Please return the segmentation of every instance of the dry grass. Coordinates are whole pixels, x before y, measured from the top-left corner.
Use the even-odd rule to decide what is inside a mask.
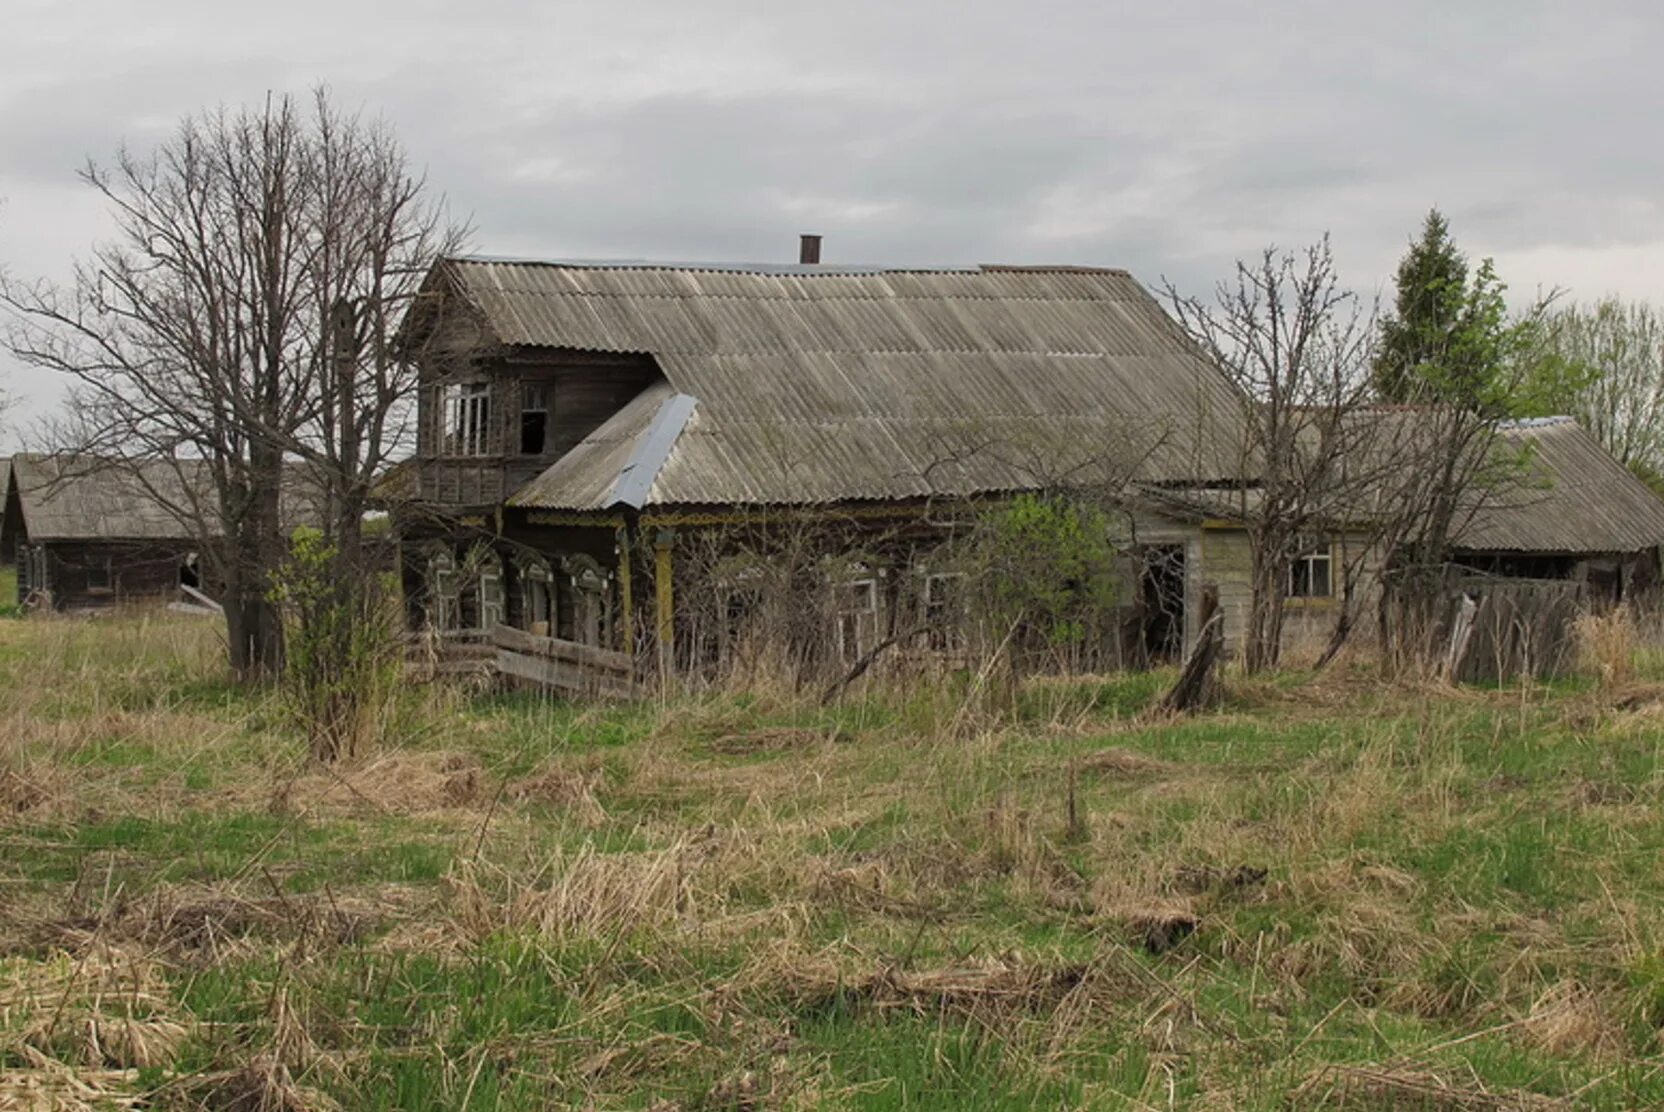
[[[1146,677],[1050,679],[997,697],[966,679],[893,692],[876,683],[832,708],[782,685],[678,697],[653,708],[584,708],[431,689],[407,694],[412,729],[361,760],[322,770],[266,699],[216,684],[213,630],[151,618],[109,623],[0,623],[0,649],[52,681],[0,684],[0,1106],[271,1108],[651,1107],[655,1108],[1192,1107],[1622,1108],[1663,1101],[1664,820],[1658,815],[1657,676],[1624,671],[1616,633],[1587,658],[1595,689],[1478,691],[1385,682],[1356,662],[1311,679],[1234,677],[1217,714],[1152,721],[1139,714],[1160,684]]]
[[[1639,631],[1635,617],[1628,607],[1616,607],[1604,613],[1584,615],[1577,619],[1573,631],[1577,647],[1580,669],[1594,676],[1600,691],[1614,691],[1632,682],[1635,677],[1636,650],[1639,644]]]

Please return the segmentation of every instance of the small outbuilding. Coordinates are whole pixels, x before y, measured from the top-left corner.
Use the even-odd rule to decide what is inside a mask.
[[[0,549],[17,570],[17,602],[26,607],[67,611],[102,609],[135,599],[178,599],[181,586],[201,588],[200,537],[169,505],[190,504],[180,471],[169,463],[113,466],[108,460],[64,455],[18,454],[6,468],[4,512],[0,522]]]

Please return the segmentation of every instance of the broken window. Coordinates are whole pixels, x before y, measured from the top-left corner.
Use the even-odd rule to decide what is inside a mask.
[[[847,662],[855,662],[873,647],[878,626],[878,583],[876,578],[862,573],[866,569],[859,569],[854,578],[848,579],[834,586],[837,649],[841,658]]]
[[[955,651],[963,648],[963,574],[956,572],[926,573],[924,584],[924,617],[927,625],[930,647],[937,651]]]
[[[550,385],[542,383],[523,383],[520,434],[520,453],[524,455],[541,455],[545,451],[549,410]]]
[[[1289,598],[1327,598],[1332,596],[1332,559],[1330,547],[1325,544],[1312,547],[1302,552],[1291,562],[1288,594]]]
[[[87,564],[86,584],[88,591],[107,592],[113,590],[113,576],[111,562],[109,556],[93,556]]]
[[[555,635],[555,626],[553,578],[548,565],[543,559],[532,557],[522,561],[520,565],[520,576],[523,618],[526,631],[539,636],[551,637]]]
[[[566,560],[571,589],[572,631],[571,639],[583,644],[600,647],[606,644],[609,621],[607,598],[609,578],[592,558],[577,555]]]
[[[430,559],[428,580],[430,605],[429,617],[436,629],[443,631],[461,629],[461,618],[457,580],[454,558],[449,552],[438,552]]]
[[[490,454],[490,388],[488,383],[464,383],[445,386],[442,391],[443,455],[462,457],[482,456]]]

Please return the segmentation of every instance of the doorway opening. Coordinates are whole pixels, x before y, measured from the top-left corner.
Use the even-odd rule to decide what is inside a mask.
[[[1151,665],[1177,663],[1183,655],[1185,629],[1185,546],[1181,544],[1147,546],[1144,551],[1140,579],[1141,640],[1145,658]]]

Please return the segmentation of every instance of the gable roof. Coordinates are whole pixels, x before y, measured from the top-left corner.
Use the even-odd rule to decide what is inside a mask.
[[[191,541],[195,534],[155,493],[176,504],[183,504],[188,492],[187,482],[170,462],[159,460],[117,467],[108,461],[76,456],[25,453],[14,455],[8,463],[7,497],[16,492],[23,515],[23,526],[30,541]]]
[[[1476,506],[1458,529],[1451,547],[1456,552],[1503,552],[1557,554],[1633,553],[1664,545],[1664,499],[1626,467],[1572,417],[1558,416],[1509,422],[1500,427],[1493,449],[1497,459],[1507,461],[1507,478],[1497,489],[1473,494]],[[1261,509],[1260,490],[1199,487],[1163,488],[1141,483],[1137,495],[1162,512],[1189,520],[1240,521]],[[1380,440],[1363,449],[1367,453],[1414,436],[1429,412],[1423,407],[1389,406],[1360,409],[1358,417],[1373,424]],[[1351,511],[1355,517],[1332,528],[1365,527],[1375,510],[1365,497]]]
[[[634,459],[671,394],[692,399],[649,476],[634,473],[641,504],[797,504],[964,495],[1029,488],[1044,481],[1140,478],[1173,482],[1235,474],[1241,441],[1239,399],[1231,386],[1192,346],[1143,287],[1123,270],[989,267],[935,270],[579,264],[452,259],[439,264],[495,341],[504,345],[649,355],[664,378],[509,500],[514,506],[597,510],[614,504],[624,466]]]
[[[1502,430],[1502,441],[1523,451],[1525,474],[1515,489],[1493,504],[1482,506],[1458,535],[1455,548],[1472,551],[1627,553],[1664,545],[1664,500],[1605,449],[1603,445],[1573,418],[1562,416],[1513,422]]]
[[[216,496],[204,460],[124,460],[66,453],[19,453],[8,460],[2,491],[8,504],[15,493],[22,515],[21,525],[30,543],[134,541],[196,544],[204,534],[200,530],[207,525],[209,536],[219,536]],[[280,513],[284,529],[322,521],[320,484],[305,463],[285,462],[280,497]],[[13,527],[8,514],[5,527]]]

